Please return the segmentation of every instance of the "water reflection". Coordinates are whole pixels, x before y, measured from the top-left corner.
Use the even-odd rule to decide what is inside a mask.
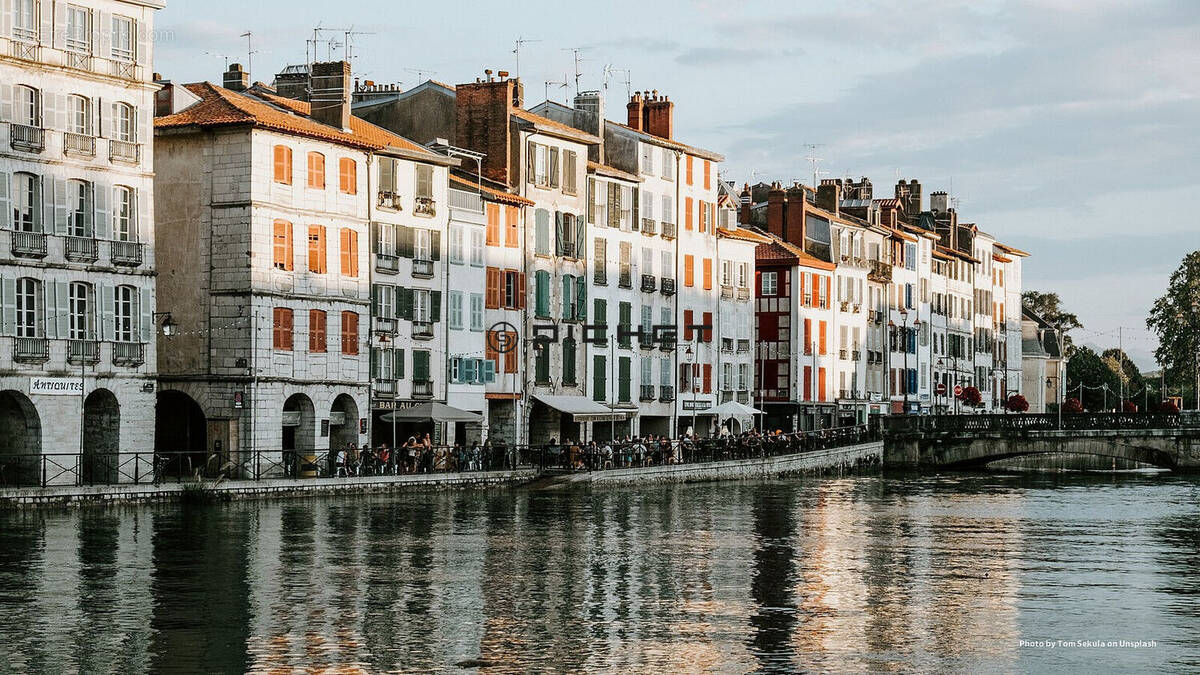
[[[972,476],[955,478],[851,478],[568,492],[459,492],[180,508],[87,510],[0,515],[0,656],[7,670],[31,672],[282,672],[326,668],[337,672],[434,671],[524,672],[529,670],[622,671],[966,670],[1077,669],[1097,656],[1087,651],[1040,653],[1018,648],[1020,639],[1156,639],[1164,645],[1158,652],[1106,652],[1105,664],[1131,669],[1148,663],[1180,671],[1196,670],[1199,533],[1192,481],[1167,477],[1119,479]]]

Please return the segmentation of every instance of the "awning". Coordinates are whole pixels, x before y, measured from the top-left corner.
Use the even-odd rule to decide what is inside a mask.
[[[533,398],[550,407],[572,416],[573,420],[577,422],[618,421],[627,419],[627,413],[611,409],[584,396],[548,395],[534,394]]]
[[[722,418],[738,416],[751,416],[761,414],[762,411],[735,401],[727,401],[714,408],[711,412]]]
[[[436,402],[429,402],[419,404],[409,408],[400,409],[380,416],[384,421],[401,421],[414,422],[425,421],[448,422],[482,422],[481,415]]]

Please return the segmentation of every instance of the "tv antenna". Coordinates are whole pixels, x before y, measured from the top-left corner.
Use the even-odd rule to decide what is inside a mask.
[[[829,173],[824,171],[819,171],[818,166],[824,159],[816,156],[816,150],[821,147],[824,147],[824,144],[814,144],[810,143],[801,145],[808,150],[810,154],[804,158],[811,163],[813,179],[812,186],[814,190],[817,188],[819,175]]]
[[[515,42],[515,46],[512,52],[515,56],[514,78],[519,78],[520,58],[520,51],[523,44],[542,42],[538,39],[527,39],[520,35]]]
[[[404,68],[404,72],[416,73],[419,82],[422,82],[426,79],[424,75],[432,75],[436,74],[436,71],[426,68]]]
[[[580,47],[574,48],[565,48],[561,51],[569,51],[573,53],[574,67],[574,74],[575,92],[578,96],[580,89],[579,84],[580,76],[581,78],[580,65],[581,61],[585,61],[588,59],[580,59],[580,52],[586,48]]]
[[[545,96],[546,100],[550,100],[549,95],[549,90],[552,85],[556,85],[556,88],[565,89],[567,88],[568,84],[566,80],[566,74],[563,81],[544,81],[545,89]]]
[[[629,69],[621,69],[613,68],[611,64],[606,64],[603,70],[603,88],[607,91],[610,78],[614,79],[615,74],[619,73],[624,75],[624,79],[617,81],[621,81],[625,84],[626,90],[626,98],[631,98],[630,77],[630,73]]]
[[[347,62],[351,62],[354,57],[353,50],[353,40],[355,36],[368,35],[375,35],[378,33],[363,31],[355,31],[353,25],[350,29],[343,31],[344,39],[344,57]]]
[[[210,56],[223,59],[225,71],[228,71],[230,59],[232,58],[230,55],[220,54],[210,51],[205,51],[204,53]]]
[[[247,71],[253,74],[252,61],[252,56],[258,52],[252,48],[252,31],[247,31],[239,36],[247,39]]]
[[[353,28],[326,28],[318,24],[313,30],[312,38],[306,41],[306,58],[309,64],[316,62],[319,58],[319,46],[323,44],[327,47],[327,59],[331,60],[333,50],[344,46],[333,37],[326,39],[321,38],[322,33],[327,33],[336,35],[338,33],[348,34],[353,33]],[[308,52],[311,46],[311,54]]]

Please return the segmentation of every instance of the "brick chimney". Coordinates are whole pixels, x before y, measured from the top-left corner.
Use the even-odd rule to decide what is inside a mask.
[[[936,191],[931,193],[930,198],[930,210],[936,213],[946,213],[949,209],[949,202],[948,193],[944,191]]]
[[[604,126],[605,122],[604,99],[600,91],[584,91],[577,94],[574,99],[574,114],[575,126],[600,138],[600,143],[589,147],[589,159],[606,164],[604,144],[605,133]]]
[[[788,242],[804,249],[805,239],[805,224],[804,220],[807,200],[805,187],[797,183],[787,190],[787,199],[786,218],[784,227],[785,237]]]
[[[740,194],[739,223],[743,226],[747,226],[751,225],[752,195],[750,188],[748,184],[744,184],[743,189]]]
[[[323,124],[343,130],[349,130],[351,111],[351,68],[349,63],[344,61],[313,63],[312,70],[311,118]]]
[[[816,202],[817,206],[836,216],[840,215],[840,211],[842,184],[841,179],[822,179],[817,189]]]
[[[895,190],[895,198],[901,201],[904,207],[907,222],[915,222],[921,211],[922,199],[922,191],[920,183],[915,179],[907,182],[902,178],[897,184]]]
[[[631,97],[627,107],[627,125],[636,130],[641,131],[643,127],[644,102],[640,92],[635,92]]]
[[[273,84],[277,94],[282,97],[308,102],[310,98],[310,74],[308,65],[302,66],[289,66],[276,75]]]
[[[235,63],[230,65],[228,71],[224,72],[223,83],[224,88],[234,91],[243,92],[248,89],[250,75],[241,64]]]
[[[674,104],[665,95],[659,98],[657,90],[653,90],[651,99],[645,103],[645,121],[643,130],[655,136],[669,140],[673,140],[673,112]]]
[[[523,101],[523,87],[518,79],[494,79],[489,69],[485,80],[457,85],[455,98],[456,116],[455,145],[484,154],[481,173],[489,179],[514,187],[519,184],[520,178],[519,166],[513,166],[520,154],[520,148],[511,148],[510,118],[515,106],[519,106]]]
[[[767,196],[767,228],[770,233],[786,240],[784,229],[784,224],[786,208],[786,193],[778,182],[772,184]]]

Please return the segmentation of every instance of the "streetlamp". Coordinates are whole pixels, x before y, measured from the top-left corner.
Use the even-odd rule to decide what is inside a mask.
[[[696,376],[694,364],[698,355],[698,349],[694,351],[690,342],[686,348],[685,355],[689,364],[688,375],[688,382],[692,395],[692,424],[691,426],[693,438],[697,436],[697,432],[696,428],[697,418],[696,410],[698,403],[697,397]]]
[[[944,375],[944,361],[940,356],[936,364],[937,371],[936,376],[937,381],[934,384],[935,395],[944,396],[947,394],[936,394],[939,385],[944,385],[944,383],[940,381]],[[944,404],[938,407],[945,407]]]
[[[159,316],[164,317],[161,326],[161,330],[164,337],[170,338],[175,336],[178,331],[178,323],[174,321],[170,312],[157,312],[152,314],[152,321],[156,321]]]
[[[903,379],[904,401],[904,414],[909,414],[909,392],[911,387],[911,383],[909,379],[908,356],[910,351],[909,346],[909,337],[907,319],[908,313],[907,309],[902,308],[900,311],[902,321],[900,327],[903,331],[902,343],[902,347],[904,351],[904,375]],[[915,318],[911,328],[915,331],[920,328],[921,322],[919,318]],[[894,321],[889,320],[889,327],[894,337],[897,326]],[[915,344],[916,340],[915,335],[913,335],[913,351],[915,351]]]

